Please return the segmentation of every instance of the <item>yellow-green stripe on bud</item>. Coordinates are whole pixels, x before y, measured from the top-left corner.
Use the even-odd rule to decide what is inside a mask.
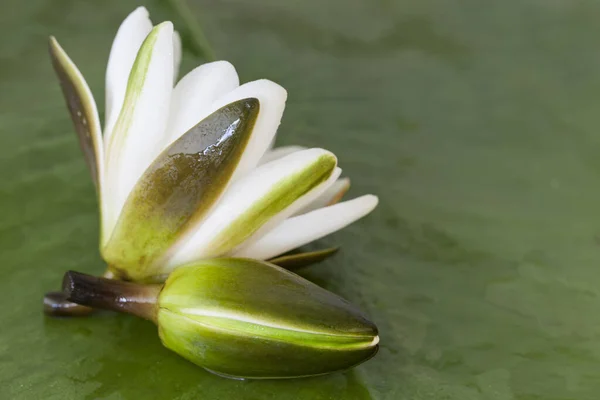
[[[208,260],[192,265],[178,268],[170,276],[160,294],[157,318],[160,336],[164,345],[191,361],[211,371],[225,376],[249,378],[285,378],[318,375],[350,368],[372,357],[377,351],[378,335],[376,326],[351,304],[332,293],[290,272],[271,264],[254,260],[229,258]]]
[[[223,258],[206,260],[175,269],[164,285],[141,285],[128,282],[118,282],[71,272],[65,275],[64,290],[70,301],[85,305],[130,313],[153,321],[158,324],[160,338],[164,345],[190,361],[212,372],[226,377],[259,379],[304,377],[325,374],[348,369],[369,359],[377,353],[379,339],[376,326],[357,309],[342,298],[282,268],[266,262],[237,258]]]

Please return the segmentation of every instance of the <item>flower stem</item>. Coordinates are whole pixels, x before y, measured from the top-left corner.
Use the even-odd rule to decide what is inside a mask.
[[[85,306],[127,313],[156,322],[156,305],[162,285],[145,285],[98,277],[73,271],[69,271],[64,274],[63,285],[63,291],[69,301]]]
[[[67,300],[67,296],[62,292],[49,292],[44,295],[43,304],[43,311],[47,316],[56,317],[79,317],[86,316],[92,313],[94,310],[93,308],[74,303]],[[115,275],[108,268],[103,275],[104,278],[112,279],[116,279]]]
[[[62,292],[49,292],[44,295],[43,304],[43,310],[46,315],[56,317],[75,317],[86,316],[93,312],[92,308],[84,306],[68,301],[66,295]]]
[[[215,54],[198,21],[194,18],[194,14],[185,0],[169,0],[171,5],[184,22],[188,30],[196,51],[208,61],[215,61],[216,59]]]

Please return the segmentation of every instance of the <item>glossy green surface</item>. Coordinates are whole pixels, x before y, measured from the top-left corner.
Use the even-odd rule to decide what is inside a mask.
[[[224,191],[232,176],[251,136],[260,105],[257,99],[251,98],[234,102],[221,108],[197,124],[165,150],[150,166],[135,186],[124,207],[110,240],[102,251],[105,259],[117,275],[131,280],[144,281],[170,273],[159,260],[176,240],[180,239],[185,231],[193,228],[197,221],[202,219]]]
[[[297,275],[274,265],[249,259],[227,258],[203,261],[178,268],[171,273],[159,295],[157,318],[159,334],[164,345],[193,362],[211,371],[228,376],[255,378],[287,378],[320,375],[348,369],[371,358],[377,351],[377,328],[362,312],[342,298]]]
[[[482,1],[408,0],[204,1],[191,3],[219,56],[234,62],[244,80],[269,77],[285,86],[290,93],[278,143],[325,147],[338,155],[345,174],[352,178],[350,197],[372,191],[380,196],[380,205],[371,216],[321,242],[316,248],[341,245],[340,254],[302,274],[353,302],[369,314],[379,327],[382,345],[376,357],[351,372],[303,380],[239,382],[213,376],[162,347],[152,323],[108,313],[81,320],[50,320],[41,315],[41,294],[58,288],[63,271],[71,268],[100,274],[104,268],[97,251],[98,231],[95,192],[46,52],[47,36],[54,33],[84,73],[95,93],[101,93],[110,43],[119,23],[134,6],[130,1],[3,0],[0,15],[0,189],[0,267],[1,271],[0,394],[8,399],[255,399],[596,400],[600,395],[600,257],[598,212],[600,197],[600,3],[591,1],[529,0]],[[154,21],[174,17],[165,1],[148,1]],[[186,50],[184,71],[198,63]]]

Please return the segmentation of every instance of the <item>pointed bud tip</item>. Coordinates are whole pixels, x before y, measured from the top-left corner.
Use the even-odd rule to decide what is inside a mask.
[[[371,344],[371,346],[375,346],[379,344],[380,339],[378,335],[376,336],[375,336]]]

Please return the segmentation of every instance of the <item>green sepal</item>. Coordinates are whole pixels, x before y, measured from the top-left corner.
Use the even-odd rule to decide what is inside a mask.
[[[53,67],[59,80],[60,84],[77,136],[94,184],[98,187],[101,173],[99,161],[102,157],[101,148],[102,144],[99,119],[94,99],[82,75],[54,37],[49,38],[49,51]]]
[[[103,250],[103,256],[117,276],[136,281],[150,281],[171,271],[164,270],[164,264],[156,262],[174,242],[192,226],[204,217],[226,188],[246,147],[259,111],[259,101],[254,98],[247,98],[229,104],[216,111],[192,128],[160,155],[145,172],[128,198],[110,239]]]
[[[334,247],[321,250],[289,254],[270,259],[268,262],[279,266],[288,270],[294,271],[301,268],[321,262],[337,253],[339,251],[339,247]]]
[[[230,258],[208,260],[178,268],[171,274],[159,296],[157,319],[160,337],[164,345],[189,360],[213,372],[230,377],[255,378],[286,378],[319,375],[347,369],[367,360],[377,352],[379,338],[376,326],[358,310],[340,297],[292,273],[272,264],[255,260]]]
[[[300,198],[328,180],[336,168],[337,160],[333,154],[326,152],[300,170],[282,179],[272,186],[270,190],[259,200],[255,202],[234,220],[229,223],[226,229],[222,230],[212,238],[208,246],[210,255],[214,257],[223,255],[245,242],[263,226],[278,214],[282,212]]]

